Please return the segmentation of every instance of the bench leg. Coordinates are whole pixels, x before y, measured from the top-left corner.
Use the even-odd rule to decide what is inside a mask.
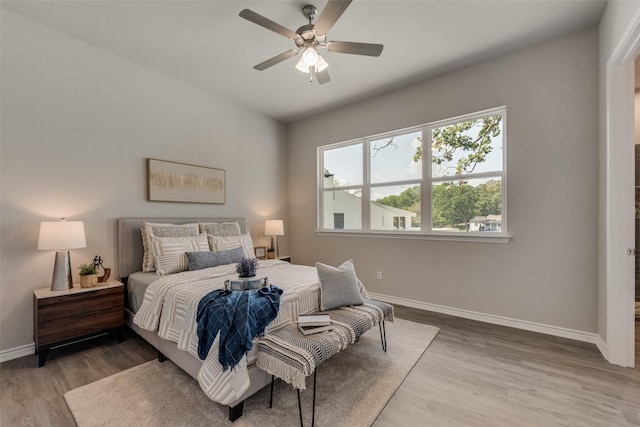
[[[229,406],[229,419],[232,423],[233,422],[242,416],[243,412],[244,401],[242,401],[235,406],[233,407]]]
[[[273,392],[275,376],[273,374],[271,380],[270,393],[270,397],[269,408],[272,408],[273,398]]]
[[[386,332],[385,323],[384,319],[379,323],[380,335],[381,339],[382,347],[385,352],[387,351],[387,347]]]
[[[313,390],[312,417],[312,422],[311,427],[314,427],[315,420],[315,416],[316,396],[316,388],[317,380],[316,382],[317,372],[317,367],[314,373],[314,386]]]
[[[316,392],[317,376],[317,368],[314,372],[314,381],[312,401],[312,420],[311,427],[314,427],[315,421]],[[303,421],[301,401],[300,395],[300,391],[298,388],[297,392],[298,398],[299,413],[300,421],[300,427],[304,427]]]
[[[300,424],[301,427],[305,426],[304,425],[303,422],[302,413],[301,400],[300,395],[300,391],[298,388],[297,393],[299,410]]]

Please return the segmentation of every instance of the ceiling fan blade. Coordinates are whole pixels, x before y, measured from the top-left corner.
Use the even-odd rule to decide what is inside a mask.
[[[315,29],[316,35],[325,35],[333,26],[353,0],[329,0],[325,7],[318,18],[315,24]]]
[[[248,9],[243,9],[239,14],[239,16],[247,20],[284,36],[294,41],[301,38],[297,33],[267,18],[259,14]]]
[[[253,68],[260,71],[264,70],[277,64],[289,58],[298,54],[298,49],[291,49],[293,50],[286,51],[280,54],[261,63],[254,66]]]
[[[328,51],[332,52],[371,56],[380,56],[384,46],[380,44],[351,42],[335,41],[329,41],[326,46]]]
[[[323,69],[325,70],[316,73],[316,77],[319,84],[324,84],[330,82],[330,78],[328,70],[328,68]]]

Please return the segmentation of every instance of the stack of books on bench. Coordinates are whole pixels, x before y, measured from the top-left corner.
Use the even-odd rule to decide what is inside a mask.
[[[304,335],[308,335],[322,332],[332,330],[333,326],[331,322],[329,314],[311,314],[309,315],[300,315],[298,319],[298,328]]]

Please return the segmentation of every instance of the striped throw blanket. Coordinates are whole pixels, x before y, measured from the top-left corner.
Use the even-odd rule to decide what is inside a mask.
[[[228,367],[234,367],[241,359],[243,355],[253,347],[253,339],[264,332],[265,327],[276,317],[279,309],[282,290],[276,286],[272,285],[257,290],[235,291],[215,290],[207,295],[199,302],[197,315],[199,344],[197,349],[200,359],[205,360],[211,347],[218,333],[221,350],[218,359],[225,371]]]

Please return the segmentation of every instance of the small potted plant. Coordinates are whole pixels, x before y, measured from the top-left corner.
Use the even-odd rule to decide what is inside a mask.
[[[240,262],[236,266],[236,270],[240,278],[244,278],[255,277],[258,264],[258,258],[253,258],[249,259],[243,257]]]
[[[80,268],[80,284],[82,288],[96,287],[98,281],[97,272],[98,274],[97,268],[92,264],[81,264]]]
[[[229,291],[237,291],[257,289],[263,286],[268,286],[268,280],[266,277],[262,278],[256,278],[256,274],[258,265],[258,258],[247,258],[243,257],[240,262],[236,264],[236,271],[239,275],[238,280],[226,280],[224,283],[224,290]]]

